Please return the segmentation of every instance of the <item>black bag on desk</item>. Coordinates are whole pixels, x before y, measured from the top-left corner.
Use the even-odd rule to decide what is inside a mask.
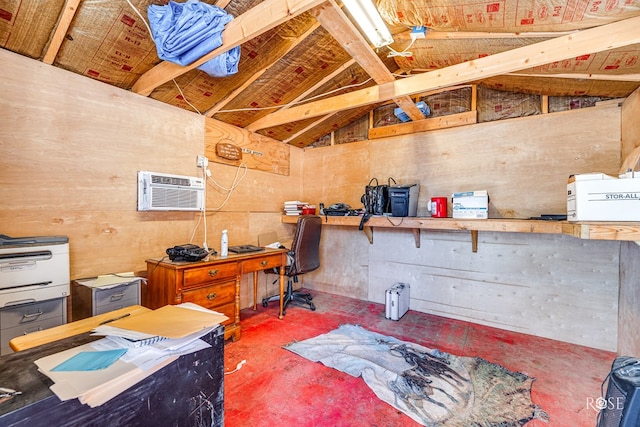
[[[396,183],[395,179],[388,177],[388,184],[379,185],[377,178],[372,178],[367,186],[365,186],[365,192],[361,198],[361,201],[364,206],[366,214],[373,215],[383,215],[390,212],[389,188],[392,180],[395,185]]]
[[[372,215],[383,215],[391,212],[389,196],[389,189],[392,180],[395,185],[396,183],[395,179],[388,177],[388,185],[379,185],[377,178],[372,178],[367,186],[365,186],[365,192],[361,198],[365,211],[359,226],[359,230],[362,230],[364,225]]]

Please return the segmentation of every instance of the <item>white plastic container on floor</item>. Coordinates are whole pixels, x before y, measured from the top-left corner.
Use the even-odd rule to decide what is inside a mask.
[[[385,318],[392,320],[398,320],[409,310],[410,288],[409,284],[403,283],[397,283],[385,291]]]

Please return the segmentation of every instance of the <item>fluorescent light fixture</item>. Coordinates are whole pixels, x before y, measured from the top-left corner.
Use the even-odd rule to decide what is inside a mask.
[[[393,38],[382,18],[371,0],[343,0],[343,3],[364,34],[376,48],[382,47],[393,43]]]

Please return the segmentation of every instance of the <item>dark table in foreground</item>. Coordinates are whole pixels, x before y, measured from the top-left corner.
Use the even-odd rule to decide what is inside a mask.
[[[80,403],[78,399],[62,401],[48,388],[53,383],[38,371],[34,361],[45,356],[87,343],[101,337],[92,337],[87,333],[67,338],[27,350],[0,357],[0,387],[8,387],[22,392],[22,394],[0,403],[0,425],[5,427],[12,426],[46,427],[73,426],[190,426],[202,425],[223,427],[224,423],[224,326],[219,326],[203,338],[212,347],[181,357],[102,405],[95,408]]]

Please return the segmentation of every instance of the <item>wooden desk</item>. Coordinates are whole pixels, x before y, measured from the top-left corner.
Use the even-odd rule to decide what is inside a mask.
[[[279,319],[283,318],[284,287],[285,281],[284,272],[287,262],[286,249],[267,249],[263,251],[241,254],[230,253],[227,257],[212,256],[208,261],[192,262],[175,262],[163,259],[147,259],[147,284],[142,286],[142,306],[154,309],[170,304],[179,304],[185,302],[192,302],[202,306],[225,314],[230,319],[225,322],[225,339],[232,338],[233,342],[240,338],[240,287],[242,274],[253,273],[254,299],[254,310],[257,304],[257,280],[259,271],[274,268],[280,268],[280,302]]]

